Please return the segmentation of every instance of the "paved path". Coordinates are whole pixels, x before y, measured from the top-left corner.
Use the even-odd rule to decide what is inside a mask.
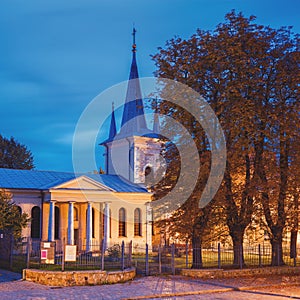
[[[285,299],[300,299],[300,278],[296,276],[292,277],[280,276],[269,278],[248,278],[217,280],[200,280],[177,276],[140,277],[130,282],[120,284],[96,286],[88,286],[66,287],[61,288],[55,287],[50,287],[20,280],[20,275],[5,271],[0,270],[0,300],[30,300],[79,299],[109,299],[117,300],[124,299],[176,299],[183,300],[206,299],[210,300],[217,299],[236,299],[265,300],[274,299],[278,300]]]
[[[17,273],[15,273],[8,271],[0,269],[0,283],[4,282],[8,282],[21,279],[22,278],[21,274]],[[0,290],[1,292],[1,288]]]

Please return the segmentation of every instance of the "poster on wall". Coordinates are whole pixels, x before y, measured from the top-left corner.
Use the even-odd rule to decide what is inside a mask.
[[[72,262],[76,261],[76,257],[77,247],[76,245],[66,245],[65,250],[65,259],[66,263],[67,261],[69,262],[74,261]]]
[[[41,259],[43,260],[47,259],[47,250],[41,250]]]
[[[40,255],[41,263],[44,264],[54,264],[55,262],[55,242],[41,242],[41,250]]]

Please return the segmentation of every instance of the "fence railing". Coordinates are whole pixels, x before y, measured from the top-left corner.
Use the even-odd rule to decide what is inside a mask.
[[[42,256],[44,255],[41,246],[41,241],[32,239],[23,239],[15,242],[9,259],[9,264],[4,265],[8,260],[0,256],[0,260],[2,267],[18,270],[25,268],[33,268],[53,270],[122,270],[132,266],[137,268],[137,273],[147,275],[166,273],[175,274],[180,269],[193,267],[193,250],[190,244],[182,245],[177,245],[150,247],[147,244],[143,246],[133,246],[132,242],[127,244],[123,242],[119,245],[114,245],[105,250],[102,243],[93,242],[92,246],[87,247],[84,242],[77,246],[74,261],[67,261],[63,242],[58,245],[54,242],[53,259],[49,264]],[[222,247],[220,243],[216,247],[194,249],[194,253],[201,253],[202,260],[201,265],[202,268],[233,268],[234,250],[229,247]],[[257,245],[255,246],[243,247],[243,263],[239,268],[252,267],[263,267],[271,264],[272,258],[272,250],[270,245]],[[293,266],[300,266],[300,256],[295,255],[291,255],[289,247],[283,247],[283,260],[286,265]],[[299,246],[296,253],[300,254]],[[91,249],[89,252],[83,249]]]

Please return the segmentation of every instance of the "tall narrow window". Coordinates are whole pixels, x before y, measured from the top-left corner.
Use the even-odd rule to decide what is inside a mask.
[[[22,208],[20,206],[16,206],[17,209],[20,216],[22,215]]]
[[[54,238],[57,239],[59,239],[60,219],[60,211],[59,207],[55,206],[55,234]]]
[[[111,219],[112,221],[111,213],[111,209],[109,209],[109,236],[111,239],[111,228],[112,224]],[[103,209],[102,218],[102,234],[104,237],[104,230],[105,214]]]
[[[142,229],[141,214],[141,210],[138,208],[137,207],[134,211],[134,235],[137,236],[142,236]]]
[[[119,236],[125,237],[126,235],[126,213],[124,208],[120,208],[122,209],[119,209]]]
[[[91,215],[92,223],[92,238],[95,238],[95,211],[93,207],[92,209],[92,217]],[[86,223],[88,227],[88,209],[86,209]]]
[[[153,174],[152,170],[150,166],[147,166],[145,169],[145,174],[144,172],[145,178],[145,183],[147,187],[152,185],[153,183]]]
[[[95,210],[96,209],[92,208],[92,238],[95,238]]]
[[[39,239],[40,237],[40,223],[41,225],[40,218],[40,207],[36,206],[34,206],[31,211],[31,238],[35,238]]]
[[[73,213],[73,217],[74,221],[78,221],[78,208],[76,207],[74,207]]]

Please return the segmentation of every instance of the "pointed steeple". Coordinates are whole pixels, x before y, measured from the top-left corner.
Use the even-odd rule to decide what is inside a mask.
[[[148,130],[146,123],[144,112],[144,108],[139,78],[137,65],[136,58],[136,46],[135,39],[136,31],[134,27],[133,29],[132,60],[126,97],[124,107],[121,125],[121,134],[130,135],[135,135],[143,132]]]
[[[117,134],[117,132],[115,116],[114,102],[112,102],[112,112],[110,116],[111,119],[110,120],[109,135],[107,139],[99,144],[100,145],[105,145],[110,142],[112,142]]]
[[[109,136],[108,140],[114,140],[112,139],[116,136],[117,132],[116,125],[115,116],[114,107],[114,103],[113,101],[112,106],[111,122],[110,125]]]

